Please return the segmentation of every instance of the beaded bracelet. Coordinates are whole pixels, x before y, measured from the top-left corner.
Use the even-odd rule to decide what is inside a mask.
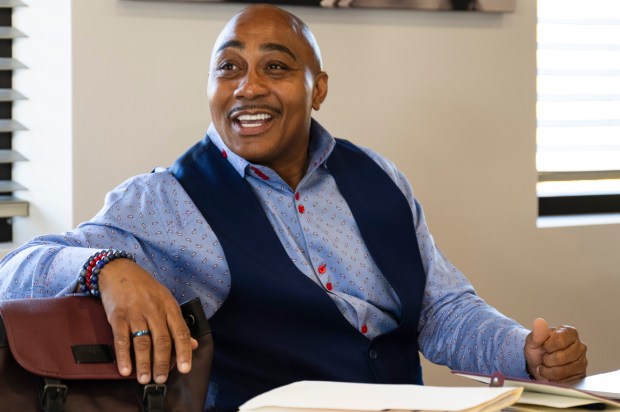
[[[121,258],[128,259],[134,262],[137,260],[133,254],[122,251],[110,250],[103,250],[91,256],[83,266],[78,277],[78,283],[81,292],[88,293],[95,297],[100,297],[100,293],[98,283],[98,279],[100,271],[105,265],[113,260]]]

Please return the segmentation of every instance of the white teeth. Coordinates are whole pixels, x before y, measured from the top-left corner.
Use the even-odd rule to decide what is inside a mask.
[[[237,117],[236,121],[239,121],[241,126],[245,128],[251,128],[258,127],[264,124],[264,122],[271,119],[273,117],[269,114],[263,113],[257,114],[243,114]]]
[[[267,120],[271,118],[271,115],[263,113],[259,114],[255,114],[251,115],[252,114],[246,114],[240,115],[237,119],[237,120],[242,121],[258,121]]]

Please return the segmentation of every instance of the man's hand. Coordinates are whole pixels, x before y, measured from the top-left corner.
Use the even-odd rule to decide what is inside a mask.
[[[157,281],[137,264],[128,259],[117,259],[105,265],[100,274],[99,281],[102,302],[113,331],[118,370],[122,376],[129,376],[132,371],[131,348],[134,352],[137,378],[140,383],[147,384],[153,379],[156,383],[164,383],[167,379],[171,363],[171,355],[173,347],[176,355],[176,362],[179,372],[186,373],[191,370],[192,352],[197,346],[197,341],[192,339],[188,328],[182,316],[179,305],[167,288]],[[147,330],[151,333],[132,338],[132,332]]]
[[[545,320],[539,318],[534,320],[532,332],[527,336],[524,349],[528,372],[538,380],[561,382],[584,378],[586,374],[587,361],[586,354],[587,346],[580,341],[576,328],[568,326],[561,326],[554,328],[550,328]]]

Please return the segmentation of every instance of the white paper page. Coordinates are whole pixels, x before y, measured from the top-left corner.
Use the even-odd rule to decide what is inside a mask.
[[[591,412],[594,410],[586,406],[582,407],[578,407],[563,409],[537,405],[519,404],[515,404],[503,409],[502,412]],[[603,410],[606,412],[616,412],[620,411],[619,409],[612,407],[607,407]]]
[[[516,388],[462,387],[441,387],[410,385],[392,385],[313,381],[300,381],[265,393],[250,400],[240,407],[241,412],[263,407],[274,406],[293,408],[368,411],[395,410],[428,410],[457,411],[469,409],[499,397],[509,395],[511,391],[517,390],[513,395],[512,402],[516,401],[522,390]]]
[[[567,407],[562,405],[566,403],[573,402],[577,406],[586,405],[596,403],[605,403],[609,407],[620,408],[620,403],[589,394],[573,388],[543,382],[519,380],[512,380],[508,378],[504,378],[504,387],[514,387],[519,386],[524,388],[522,399],[529,397],[528,403],[534,404],[533,399],[537,399],[541,402],[546,401],[540,404],[559,408]],[[490,383],[490,377],[463,373],[454,373],[457,375],[476,380],[483,383]],[[541,394],[536,397],[533,394]],[[581,400],[581,403],[577,403],[577,400]]]
[[[590,400],[570,397],[563,396],[559,396],[534,392],[530,392],[524,391],[518,403],[546,406],[556,408],[570,408],[587,405],[592,405],[594,401]]]
[[[601,396],[620,400],[620,370],[609,372],[589,376],[579,381],[569,384],[577,389],[582,390]]]

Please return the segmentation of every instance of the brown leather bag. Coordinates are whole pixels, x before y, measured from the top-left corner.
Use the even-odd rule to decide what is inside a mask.
[[[194,299],[180,306],[192,336],[200,342],[198,348],[193,352],[191,373],[180,374],[173,365],[166,385],[140,385],[134,376],[124,377],[119,374],[114,358],[113,335],[100,300],[88,297],[69,296],[64,297],[0,301],[0,407],[1,411],[36,412],[143,411],[155,412],[166,411],[204,411],[213,354],[213,344],[208,322],[199,299]]]

